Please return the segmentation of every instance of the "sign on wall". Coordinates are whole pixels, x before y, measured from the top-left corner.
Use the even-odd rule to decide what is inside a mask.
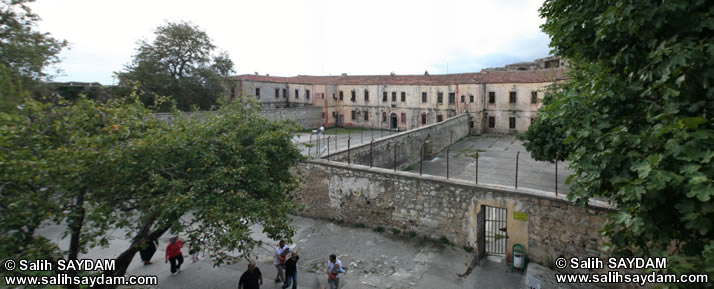
[[[516,212],[514,211],[513,219],[518,220],[527,221],[528,219],[528,213],[522,212]]]

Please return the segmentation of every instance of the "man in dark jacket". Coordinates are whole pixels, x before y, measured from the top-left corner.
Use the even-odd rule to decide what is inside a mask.
[[[286,280],[282,288],[284,289],[288,288],[291,284],[292,279],[292,289],[297,289],[297,269],[296,265],[299,258],[297,251],[292,251],[291,256],[285,263],[285,274]]]
[[[244,272],[240,278],[239,282],[238,289],[258,289],[263,284],[262,275],[261,271],[257,268],[253,262],[248,263],[248,270]]]

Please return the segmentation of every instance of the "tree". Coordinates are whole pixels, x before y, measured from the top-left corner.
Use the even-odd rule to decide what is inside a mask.
[[[16,259],[77,259],[89,248],[108,245],[108,232],[117,229],[125,230],[132,244],[116,258],[117,270],[103,272],[109,276],[123,276],[143,240],[158,237],[170,230],[206,240],[208,249],[217,253],[213,258],[216,265],[232,261],[225,253],[236,250],[248,253],[257,243],[251,236],[252,224],[261,224],[265,233],[273,239],[290,239],[295,232],[288,215],[296,209],[288,195],[299,183],[290,170],[303,157],[291,141],[291,133],[297,128],[291,122],[272,122],[260,117],[248,98],[222,106],[217,112],[189,119],[176,114],[176,119],[170,124],[150,118],[150,112],[136,99],[130,102],[113,98],[102,104],[82,97],[74,102],[45,103],[27,99],[19,113],[0,113],[0,232],[0,255]],[[69,239],[69,250],[63,253],[54,242],[36,234],[36,229],[47,222],[66,225],[66,235]],[[58,272],[75,276],[88,272]],[[3,274],[24,274],[18,271]]]
[[[0,0],[0,77],[0,111],[8,111],[20,103],[23,97],[35,94],[35,90],[41,87],[41,80],[48,76],[43,70],[52,64],[59,62],[58,53],[68,45],[66,41],[55,39],[48,34],[39,32],[34,29],[36,22],[40,20],[39,16],[33,13],[27,5],[35,0]]]
[[[714,120],[711,116],[714,111],[714,9],[709,0],[678,0],[653,3],[649,1],[605,1],[587,2],[554,0],[545,2],[539,11],[546,21],[542,28],[551,38],[551,45],[555,54],[569,59],[570,78],[541,111],[527,135],[528,141],[563,147],[574,173],[569,179],[573,184],[569,197],[583,205],[590,197],[603,197],[613,202],[617,209],[603,228],[603,233],[608,239],[605,247],[617,255],[668,256],[667,271],[678,274],[689,273],[705,273],[714,278],[714,174]]]
[[[225,52],[215,55],[211,55],[215,48],[207,34],[196,26],[186,22],[179,22],[160,27],[155,31],[156,37],[152,43],[141,41],[131,64],[126,67],[126,71],[119,73],[120,83],[141,82],[145,90],[141,97],[145,104],[152,104],[155,95],[164,95],[171,96],[179,109],[186,111],[196,106],[202,110],[208,110],[216,104],[216,100],[230,88],[233,84],[229,76],[233,71],[233,63]]]

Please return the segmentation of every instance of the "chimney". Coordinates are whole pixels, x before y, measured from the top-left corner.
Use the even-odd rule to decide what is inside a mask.
[[[266,74],[266,76],[271,76],[268,74]]]
[[[424,75],[427,76],[429,75],[428,70],[425,70],[425,71]]]
[[[395,72],[393,71],[391,72],[390,73],[391,76],[395,76]]]
[[[254,73],[257,77],[259,74],[258,72],[254,72]]]

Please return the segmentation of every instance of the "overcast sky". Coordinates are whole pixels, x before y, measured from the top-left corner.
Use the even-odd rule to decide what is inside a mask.
[[[301,74],[317,75],[354,74],[420,74],[427,70],[431,73],[449,73],[466,72],[549,56],[548,37],[538,28],[544,21],[537,12],[543,1],[519,0],[416,1],[372,0],[338,1],[332,0],[241,1],[127,0],[120,1],[89,0],[39,0],[30,6],[42,19],[37,29],[70,42],[70,49],[62,52],[60,68],[63,72],[54,80],[114,83],[113,72],[120,71],[129,63],[139,40],[153,40],[154,29],[168,22],[189,21],[205,30],[219,50],[226,51],[234,62],[236,74],[255,73],[286,76]]]

